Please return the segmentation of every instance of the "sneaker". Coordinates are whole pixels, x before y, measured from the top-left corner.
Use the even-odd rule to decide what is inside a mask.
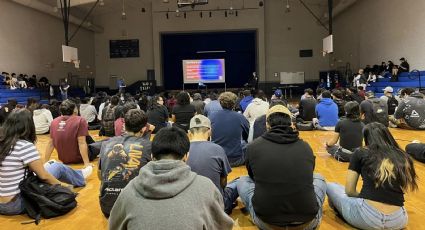
[[[83,175],[84,179],[86,179],[91,175],[93,171],[93,167],[91,166],[86,166],[85,168],[81,169],[81,171]]]
[[[57,162],[57,161],[53,159],[48,161],[44,164],[44,168],[45,168],[50,165]]]

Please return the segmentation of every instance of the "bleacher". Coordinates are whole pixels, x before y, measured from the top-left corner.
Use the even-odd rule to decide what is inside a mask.
[[[413,71],[409,73],[404,73],[400,74],[398,81],[399,82],[390,82],[390,78],[384,78],[378,79],[378,82],[372,83],[367,87],[367,91],[373,91],[377,97],[379,97],[383,95],[383,89],[388,86],[390,86],[394,89],[394,93],[397,93],[400,89],[405,88],[425,88],[425,71]]]
[[[48,104],[48,89],[22,89],[10,90],[8,86],[4,85],[0,85],[0,104],[6,104],[9,99],[16,99],[18,103],[19,104],[23,104],[24,106],[27,102],[27,98],[34,98],[40,101],[41,104]]]

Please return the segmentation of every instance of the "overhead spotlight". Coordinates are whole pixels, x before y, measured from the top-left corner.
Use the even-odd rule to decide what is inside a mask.
[[[175,16],[177,17],[180,17],[180,13],[179,9],[176,9],[175,14],[176,12]]]
[[[104,6],[105,5],[104,0],[99,0],[99,4],[100,6]]]
[[[291,12],[289,0],[287,0],[286,8],[285,13],[290,13]]]
[[[166,16],[166,18],[169,19],[169,15],[167,11]]]
[[[200,15],[200,17],[203,18],[203,12],[201,10]]]
[[[210,10],[209,15],[210,19],[212,16],[212,12]]]
[[[229,12],[225,11],[225,17],[228,17],[228,13]]]
[[[126,12],[122,12],[121,17],[122,20],[126,20],[127,19],[126,14]]]
[[[238,11],[236,11],[235,14],[236,17],[238,17]]]

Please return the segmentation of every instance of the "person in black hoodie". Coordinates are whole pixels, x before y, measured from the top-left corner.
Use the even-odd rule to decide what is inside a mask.
[[[282,227],[297,227],[304,229],[314,229],[319,226],[322,216],[322,206],[325,198],[326,188],[326,182],[322,176],[313,173],[315,165],[315,157],[309,144],[298,138],[300,134],[291,127],[291,113],[287,108],[281,105],[276,105],[267,112],[267,125],[268,131],[263,135],[255,140],[248,146],[246,164],[249,176],[240,177],[237,187],[239,195],[249,212],[254,223],[261,229],[272,229]]]

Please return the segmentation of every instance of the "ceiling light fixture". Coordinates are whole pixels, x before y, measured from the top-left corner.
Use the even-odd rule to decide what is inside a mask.
[[[290,3],[289,0],[287,0],[286,8],[285,13],[290,13],[291,11],[290,7]]]
[[[125,0],[122,0],[122,11],[121,16],[122,20],[126,20],[127,19],[125,9]]]

